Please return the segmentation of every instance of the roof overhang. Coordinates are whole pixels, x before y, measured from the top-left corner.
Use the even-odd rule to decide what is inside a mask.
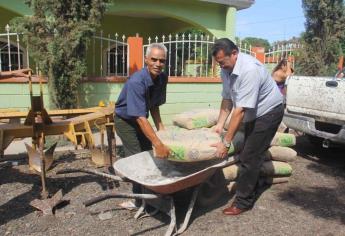
[[[235,7],[238,10],[249,8],[251,5],[255,3],[255,0],[199,0],[201,1],[215,3],[231,6]]]

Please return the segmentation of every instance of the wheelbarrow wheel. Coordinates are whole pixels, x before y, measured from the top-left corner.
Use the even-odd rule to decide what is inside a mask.
[[[197,203],[199,206],[206,207],[211,205],[218,201],[227,191],[227,186],[226,188],[227,183],[221,170],[217,171],[216,171],[214,175],[206,182],[201,186],[199,194],[198,193]]]

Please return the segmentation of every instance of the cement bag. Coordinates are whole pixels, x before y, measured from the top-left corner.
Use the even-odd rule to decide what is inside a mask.
[[[274,137],[271,143],[271,146],[280,146],[287,147],[294,146],[296,143],[296,137],[292,134],[287,133],[283,133],[277,132]]]
[[[213,132],[209,129],[188,130],[184,129],[174,129],[170,130],[161,131],[157,132],[157,136],[161,139],[161,141],[171,149],[171,154],[168,158],[168,160],[180,162],[192,162],[203,161],[212,159],[216,159],[216,148],[209,145],[222,141],[220,137],[217,133]]]
[[[292,149],[288,147],[275,146],[271,146],[265,154],[265,160],[272,160],[286,162],[291,162],[295,160],[297,155],[297,152]]]
[[[231,145],[228,151],[229,156],[230,155],[233,155],[237,153],[241,152],[244,146],[244,142],[245,136],[243,132],[238,131],[233,138],[232,142],[231,140]],[[224,134],[225,136],[225,133]]]
[[[285,162],[275,161],[265,161],[262,166],[260,170],[260,174],[263,176],[290,176],[292,173],[292,168],[289,164]]]
[[[239,170],[239,166],[238,164],[234,164],[224,168],[223,168],[222,172],[223,171],[224,178],[229,181],[235,181],[238,175]]]
[[[268,184],[274,184],[287,183],[289,181],[289,177],[267,177],[265,181]]]
[[[284,133],[285,129],[286,131],[288,127],[286,126],[284,122],[281,122],[278,128],[277,132]]]
[[[289,177],[268,177],[264,179],[267,184],[273,185],[271,184],[276,184],[287,183],[289,181]],[[231,181],[227,186],[228,191],[231,193],[236,191],[236,186],[237,188],[236,184],[237,185],[235,181]]]
[[[292,168],[288,163],[275,161],[265,161],[263,165],[260,170],[260,175],[263,176],[290,176],[292,172]],[[231,181],[235,181],[237,177],[240,170],[240,166],[239,164],[235,164],[229,166],[225,168],[223,168],[223,174],[226,180]]]
[[[217,122],[219,113],[219,109],[193,109],[193,110],[185,112],[178,114],[173,117],[173,124],[183,128],[190,129],[206,128],[214,126]]]

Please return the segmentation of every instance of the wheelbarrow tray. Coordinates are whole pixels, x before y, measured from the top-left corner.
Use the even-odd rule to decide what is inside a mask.
[[[182,163],[159,159],[154,157],[152,151],[145,151],[116,161],[113,166],[116,173],[118,175],[140,184],[146,188],[161,194],[171,194],[190,187],[195,186],[207,180],[217,169],[222,168],[235,162],[234,156],[226,159],[219,159],[215,160],[189,163]]]

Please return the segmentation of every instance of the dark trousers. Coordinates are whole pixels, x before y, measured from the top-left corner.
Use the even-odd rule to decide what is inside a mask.
[[[117,134],[120,138],[122,142],[124,150],[125,156],[126,157],[145,151],[152,150],[152,145],[149,139],[144,135],[136,121],[123,119],[115,115],[114,119],[115,125],[115,129]],[[141,193],[141,187],[138,183],[133,183],[132,189],[133,193]],[[138,201],[136,201],[137,206]]]
[[[260,169],[264,161],[264,152],[268,149],[273,138],[283,117],[284,111],[283,105],[279,105],[266,114],[256,119],[252,122],[245,123],[245,142],[243,150],[240,154],[240,168],[239,175],[237,179],[237,186],[236,195],[234,203],[238,208],[245,209],[252,208],[257,198],[262,190],[263,184],[263,180],[259,175]]]

